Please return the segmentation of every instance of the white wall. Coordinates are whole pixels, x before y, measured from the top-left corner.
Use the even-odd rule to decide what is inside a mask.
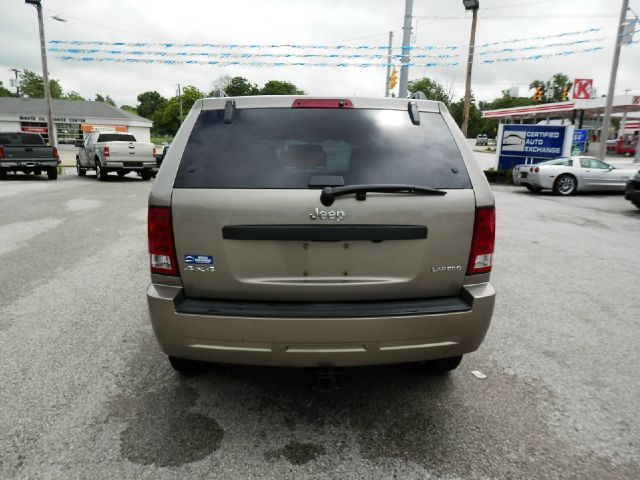
[[[144,142],[150,142],[150,128],[146,127],[138,127],[128,126],[128,132],[134,135],[137,141]]]
[[[19,121],[0,121],[0,131],[9,132],[17,132],[21,131],[21,125]]]

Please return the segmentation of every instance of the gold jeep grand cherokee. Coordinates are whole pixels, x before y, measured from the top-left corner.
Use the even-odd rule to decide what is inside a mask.
[[[478,349],[489,326],[496,292],[489,281],[494,247],[495,219],[493,194],[461,133],[443,103],[417,99],[278,97],[209,98],[197,101],[179,131],[161,167],[149,198],[148,227],[151,279],[147,294],[151,322],[159,344],[176,370],[186,371],[206,362],[305,367],[348,366],[427,361],[432,370],[447,371],[457,367],[463,354]]]

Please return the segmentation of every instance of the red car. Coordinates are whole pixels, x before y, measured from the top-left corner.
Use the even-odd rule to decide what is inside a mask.
[[[615,152],[619,154],[623,154],[628,156],[635,155],[636,149],[636,143],[633,135],[622,135],[617,141],[615,148]]]

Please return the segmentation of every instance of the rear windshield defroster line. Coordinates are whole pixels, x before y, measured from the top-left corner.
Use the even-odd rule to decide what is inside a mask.
[[[428,231],[427,226],[405,225],[285,225],[239,225],[235,226],[225,226],[222,230],[224,240],[306,241],[327,242],[350,241],[364,241],[381,242],[387,240],[404,240],[423,239],[427,238]]]
[[[446,123],[439,113],[421,112],[421,125],[414,125],[404,110],[265,108],[250,109],[237,109],[232,124],[224,124],[224,110],[208,110],[200,112],[185,148],[174,183],[175,188],[232,189],[309,189],[309,179],[316,176],[341,176],[345,185],[364,184],[410,184],[439,189],[470,189],[471,184],[462,156]]]

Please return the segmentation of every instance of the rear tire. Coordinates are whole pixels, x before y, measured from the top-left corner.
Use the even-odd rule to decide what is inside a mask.
[[[141,179],[146,181],[151,179],[152,173],[148,171],[142,171],[141,173],[140,171]]]
[[[540,187],[529,185],[525,185],[526,189],[533,193],[538,193],[542,191],[542,188]]]
[[[95,168],[96,172],[96,178],[100,181],[106,181],[107,179],[108,172],[101,165],[99,160],[96,160]]]
[[[56,180],[58,175],[57,168],[55,167],[51,167],[47,168],[47,175],[49,180]]]
[[[206,370],[208,365],[207,363],[203,362],[171,356],[168,356],[169,361],[173,369],[181,374],[188,375],[195,375],[202,372]]]
[[[577,188],[577,180],[573,175],[569,174],[561,174],[556,180],[553,187],[553,192],[557,195],[568,196],[574,194]]]
[[[7,176],[7,171],[5,169],[1,169],[0,167],[0,180],[6,180]]]
[[[86,176],[86,169],[83,168],[80,164],[79,158],[76,158],[76,171],[78,176],[82,177]]]
[[[460,365],[462,358],[462,354],[457,356],[438,359],[429,361],[424,364],[425,369],[430,373],[439,374],[445,374],[456,369]]]

